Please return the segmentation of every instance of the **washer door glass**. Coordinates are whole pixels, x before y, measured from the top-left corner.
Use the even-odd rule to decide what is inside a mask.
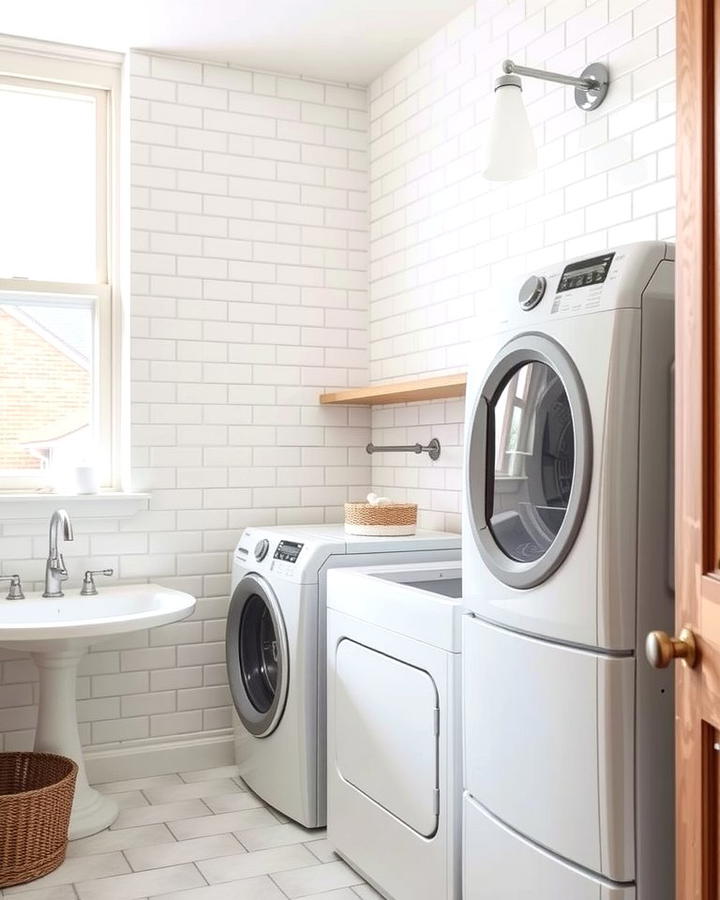
[[[522,365],[510,374],[504,386],[497,392],[490,405],[495,437],[494,473],[492,485],[490,529],[497,544],[509,558],[523,562],[534,562],[546,553],[557,536],[567,511],[573,480],[575,450],[573,425],[569,399],[558,374],[545,363],[534,361]]]
[[[572,547],[585,511],[591,471],[591,434],[586,397],[577,370],[562,348],[544,336],[532,334],[517,338],[503,349],[492,365],[477,403],[470,436],[468,464],[468,501],[474,538],[489,569],[507,585],[524,589],[539,584],[556,570]]]
[[[289,663],[286,632],[279,604],[269,585],[259,576],[251,574],[241,580],[234,591],[229,610],[226,637],[226,652],[229,682],[235,707],[244,726],[257,737],[265,737],[274,731],[281,719],[287,697]]]
[[[278,638],[271,614],[264,598],[258,594],[252,594],[245,603],[241,619],[239,640],[240,654],[240,670],[248,697],[257,711],[266,714],[275,700],[278,682]]]

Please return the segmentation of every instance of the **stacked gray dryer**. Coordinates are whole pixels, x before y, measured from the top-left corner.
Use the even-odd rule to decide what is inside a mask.
[[[673,897],[673,674],[650,669],[641,650],[649,629],[672,630],[672,395],[674,247],[650,241],[560,263],[522,280],[497,300],[498,321],[479,346],[468,382],[466,488],[463,554],[464,603],[474,612],[463,624],[464,768],[464,897],[468,900],[668,900]]]

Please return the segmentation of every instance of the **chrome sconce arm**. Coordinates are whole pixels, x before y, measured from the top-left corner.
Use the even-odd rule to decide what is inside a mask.
[[[516,64],[511,59],[507,59],[502,63],[502,68],[505,75],[519,75],[575,87],[575,101],[578,107],[584,110],[593,110],[600,106],[607,95],[610,80],[608,67],[601,63],[594,63],[587,66],[579,77],[571,76]]]
[[[609,72],[606,66],[600,63],[594,63],[586,67],[579,77],[523,66],[507,59],[502,64],[503,74],[495,81],[495,106],[489,129],[487,158],[484,174],[487,179],[493,181],[511,181],[528,176],[537,169],[537,153],[530,123],[522,98],[522,76],[568,85],[574,87],[575,102],[580,109],[588,111],[598,108],[607,96],[609,85]]]

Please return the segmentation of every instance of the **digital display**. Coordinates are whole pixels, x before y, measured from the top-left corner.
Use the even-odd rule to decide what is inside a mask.
[[[274,555],[274,559],[276,559],[292,563],[295,563],[304,544],[288,541],[280,541]]]
[[[558,293],[601,283],[606,280],[614,255],[613,253],[571,264],[563,270],[557,290]]]

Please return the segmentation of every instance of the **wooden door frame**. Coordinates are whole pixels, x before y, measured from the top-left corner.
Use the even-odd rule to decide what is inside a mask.
[[[703,621],[704,597],[720,605],[719,548],[720,530],[717,473],[720,469],[717,419],[720,399],[718,355],[718,290],[716,96],[720,86],[718,68],[720,11],[715,11],[715,0],[677,0],[677,164],[676,373],[676,635],[686,622],[699,632],[700,665],[695,670],[676,664],[676,764],[677,900],[708,900],[717,896],[717,853],[708,851],[708,835],[717,834],[716,809],[704,798],[716,771],[716,761],[709,758],[710,737],[704,732],[718,707],[718,674],[710,664],[710,652],[704,667],[702,630],[711,624]],[[720,649],[713,644],[716,659]]]

